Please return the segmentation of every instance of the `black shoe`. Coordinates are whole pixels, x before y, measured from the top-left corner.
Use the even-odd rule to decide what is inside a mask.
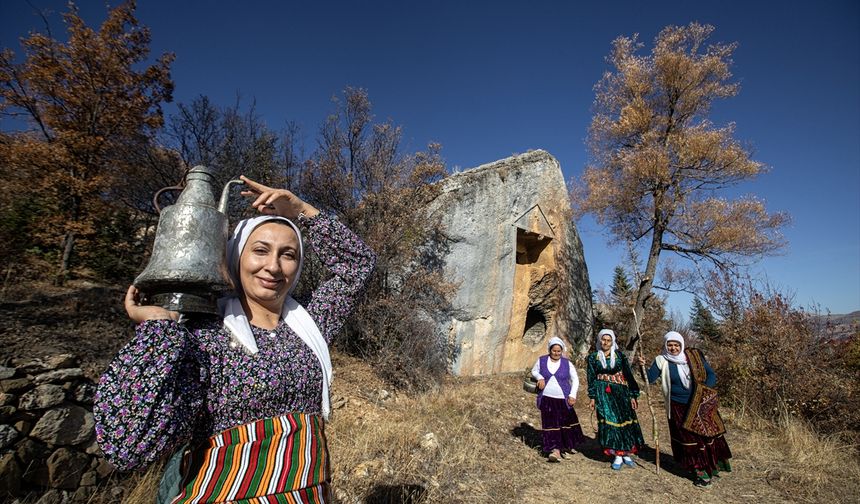
[[[694,486],[701,487],[707,487],[711,486],[712,483],[710,479],[705,479],[699,478],[694,481]]]

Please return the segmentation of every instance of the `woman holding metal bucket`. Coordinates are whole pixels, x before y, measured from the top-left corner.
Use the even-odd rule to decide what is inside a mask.
[[[158,497],[165,502],[225,502],[249,499],[261,502],[328,502],[330,477],[323,423],[330,413],[329,390],[332,374],[328,343],[344,323],[375,264],[374,252],[340,222],[323,214],[287,190],[271,188],[243,177],[247,189],[241,194],[254,198],[252,206],[264,215],[239,222],[227,246],[228,267],[236,292],[219,300],[220,318],[193,318],[183,325],[177,322],[179,314],[157,306],[142,306],[136,287],[129,287],[124,304],[131,319],[138,323],[135,338],[122,349],[100,380],[94,411],[98,443],[110,461],[122,470],[145,466],[187,443],[170,462],[163,484]],[[303,257],[301,226],[307,231],[314,250],[333,275],[314,292],[306,308],[290,297],[301,273]]]
[[[579,379],[574,365],[570,360],[563,356],[567,349],[563,340],[558,337],[552,337],[547,344],[548,353],[538,358],[530,372],[537,382],[538,394],[536,404],[541,413],[543,449],[549,462],[560,462],[566,453],[575,454],[577,446],[584,441],[584,436],[574,407],[579,386]]]

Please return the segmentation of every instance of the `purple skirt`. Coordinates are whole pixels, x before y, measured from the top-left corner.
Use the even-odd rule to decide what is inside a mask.
[[[718,463],[728,461],[732,456],[723,434],[712,438],[699,435],[687,430],[682,427],[689,405],[671,401],[671,417],[668,422],[671,438],[671,445],[674,459],[681,466],[687,469],[705,471],[711,473],[718,468]]]
[[[576,413],[573,408],[568,408],[566,400],[548,397],[541,397],[540,405],[543,445],[544,452],[550,452],[556,449],[562,452],[574,450],[585,438]]]

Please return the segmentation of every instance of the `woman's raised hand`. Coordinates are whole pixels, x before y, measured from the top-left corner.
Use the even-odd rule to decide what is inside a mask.
[[[170,311],[160,306],[144,305],[140,304],[140,294],[137,288],[132,285],[127,291],[124,302],[124,306],[130,318],[136,323],[140,323],[146,320],[161,320],[166,319],[178,321],[180,314],[174,311]]]
[[[308,217],[312,217],[320,213],[317,209],[303,201],[289,190],[272,188],[254,181],[242,175],[241,179],[245,184],[245,190],[241,191],[241,195],[256,198],[251,205],[261,213],[268,215],[275,215],[295,220],[301,212]]]

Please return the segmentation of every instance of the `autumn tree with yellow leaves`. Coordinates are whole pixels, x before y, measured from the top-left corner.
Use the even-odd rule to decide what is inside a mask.
[[[20,130],[0,132],[0,177],[5,185],[0,206],[4,252],[21,252],[9,249],[9,243],[19,243],[28,250],[37,249],[45,256],[56,258],[57,278],[61,283],[68,274],[73,255],[91,253],[99,246],[94,241],[101,229],[123,212],[126,193],[122,188],[141,177],[141,171],[149,165],[167,170],[178,164],[168,154],[155,148],[152,140],[163,123],[161,103],[171,100],[173,85],[170,78],[171,54],[164,54],[148,67],[150,32],[139,24],[134,15],[135,2],[128,2],[110,10],[98,31],[86,26],[73,3],[63,16],[68,38],[63,42],[52,36],[46,19],[46,33],[33,32],[21,40],[22,58],[19,62],[12,50],[4,48],[0,54],[0,113],[17,118]]]
[[[731,64],[736,44],[708,43],[714,27],[692,23],[684,27],[668,26],[657,35],[650,54],[639,54],[643,46],[637,36],[617,38],[607,59],[611,67],[596,85],[595,109],[589,132],[590,162],[580,180],[573,183],[572,198],[579,214],[589,213],[607,230],[613,241],[643,252],[644,267],[636,278],[634,311],[640,321],[654,289],[672,287],[654,282],[662,252],[670,252],[692,262],[692,271],[709,269],[730,270],[762,255],[778,251],[784,243],[779,230],[789,221],[785,213],[767,213],[763,202],[751,195],[733,200],[720,197],[720,191],[762,174],[765,165],[752,159],[750,149],[734,137],[734,124],[718,127],[707,118],[713,101],[737,95],[740,86],[732,81]],[[631,324],[626,335],[627,349],[632,349],[638,340],[635,325]]]

